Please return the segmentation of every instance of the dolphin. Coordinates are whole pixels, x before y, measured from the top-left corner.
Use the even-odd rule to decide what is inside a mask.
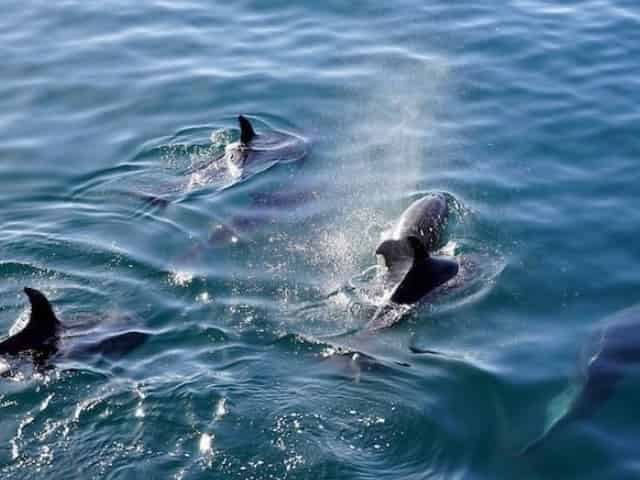
[[[524,455],[530,454],[542,446],[549,437],[568,424],[589,417],[599,409],[614,393],[617,385],[624,376],[629,367],[640,365],[640,306],[634,306],[618,313],[608,319],[601,333],[595,354],[590,359],[587,366],[584,383],[579,393],[574,399],[566,413],[557,420],[541,435],[525,447],[520,453]]]
[[[375,253],[383,258],[386,267],[385,284],[391,291],[390,301],[397,304],[413,304],[437,287],[445,283],[457,274],[459,267],[456,261],[448,258],[431,256],[432,252],[442,246],[443,232],[448,222],[448,206],[444,194],[436,193],[421,198],[412,203],[402,214],[396,223],[390,236],[378,246]]]
[[[289,162],[299,160],[306,156],[306,142],[298,136],[275,130],[262,133],[257,133],[250,121],[244,115],[238,115],[238,121],[240,132],[240,136],[238,140],[227,145],[224,154],[212,163],[208,163],[190,173],[206,174],[210,167],[216,169],[220,162],[224,162],[232,177],[238,178],[246,175],[255,169],[263,170],[276,163],[283,162]]]
[[[25,287],[24,292],[27,296],[31,306],[30,316],[24,328],[0,342],[0,355],[8,355],[15,356],[25,353],[33,353],[33,358],[39,362],[46,359],[57,352],[61,340],[65,338],[64,331],[74,327],[64,325],[57,317],[50,302],[43,293],[33,288]],[[136,331],[126,331],[107,335],[83,347],[81,353],[90,354],[119,355],[134,349],[146,341],[150,337],[148,333]],[[76,354],[81,352],[71,350]],[[75,335],[69,335],[70,339]]]
[[[144,191],[132,191],[120,192],[125,195],[137,199],[147,206],[163,209],[176,202],[184,200],[184,194],[198,187],[220,182],[225,177],[230,177],[231,183],[221,188],[223,190],[237,183],[280,163],[291,163],[305,158],[308,153],[308,139],[295,133],[273,129],[258,132],[246,116],[240,114],[237,118],[240,132],[238,139],[226,145],[224,151],[211,157],[207,156],[189,167],[183,173],[188,176],[185,184],[176,191],[177,185],[164,185],[164,194]],[[209,151],[209,145],[180,145],[187,152]],[[171,148],[177,147],[172,144]]]

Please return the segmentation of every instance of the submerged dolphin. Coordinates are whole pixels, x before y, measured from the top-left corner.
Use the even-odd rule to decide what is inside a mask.
[[[57,318],[50,303],[43,293],[35,289],[25,287],[24,291],[28,298],[31,305],[30,316],[25,327],[20,331],[0,342],[0,355],[17,355],[28,352],[34,354],[34,359],[41,360],[57,352],[60,340],[66,327]],[[145,342],[150,335],[146,333],[137,331],[126,331],[105,336],[93,342],[82,349],[83,353],[122,354],[135,348]]]
[[[631,366],[640,366],[640,305],[623,310],[608,319],[599,339],[597,352],[592,356],[588,363],[584,385],[566,413],[552,424],[542,435],[528,445],[521,452],[522,456],[528,454],[539,448],[548,438],[562,427],[574,421],[586,418],[594,413],[613,394],[618,383],[624,376],[626,370]]]
[[[458,272],[458,263],[452,259],[429,256],[432,252],[441,246],[443,232],[448,222],[448,208],[445,196],[438,193],[423,197],[410,205],[403,213],[394,228],[390,238],[383,241],[376,249],[376,254],[383,256],[386,268],[385,283],[392,291],[390,300],[397,304],[410,304],[418,301],[429,292],[453,278]]]

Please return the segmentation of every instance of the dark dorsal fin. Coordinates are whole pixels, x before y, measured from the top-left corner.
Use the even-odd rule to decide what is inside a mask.
[[[256,135],[256,133],[253,128],[251,124],[246,117],[240,115],[238,118],[241,133],[240,138],[241,143],[245,144],[249,144]]]
[[[56,317],[50,304],[46,297],[39,291],[31,288],[25,287],[24,292],[28,296],[31,307],[30,317],[25,327],[20,331],[0,343],[0,354],[10,354],[15,355],[21,352],[30,350],[35,351],[50,351],[58,336],[58,330],[62,325]]]
[[[421,243],[420,239],[414,236],[408,236],[407,240],[409,244],[413,250],[414,254],[414,263],[416,262],[423,261],[429,258],[429,254],[422,242]]]
[[[384,258],[385,266],[390,269],[394,268],[399,264],[406,264],[408,260],[411,264],[415,255],[414,250],[409,243],[406,238],[401,239],[387,239],[380,244],[375,251],[376,255],[380,255]]]
[[[394,248],[397,241],[390,239],[382,242],[377,248],[375,252],[376,255],[381,255],[384,260],[386,268],[391,268],[392,263],[393,259]]]
[[[60,324],[56,316],[50,303],[43,293],[35,289],[25,287],[23,292],[28,296],[31,306],[31,311],[30,318],[25,329],[38,331],[44,336],[54,336]]]

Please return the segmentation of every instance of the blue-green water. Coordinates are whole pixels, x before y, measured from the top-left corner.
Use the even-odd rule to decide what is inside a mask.
[[[637,302],[640,222],[637,164],[640,153],[640,11],[634,1],[621,0],[570,2],[519,0],[504,2],[242,2],[166,1],[54,2],[5,0],[0,21],[0,327],[4,333],[28,310],[20,288],[26,284],[46,291],[63,321],[82,313],[126,312],[130,328],[152,334],[147,344],[121,357],[59,355],[50,371],[35,371],[26,360],[9,359],[15,375],[0,382],[0,470],[2,478],[153,478],[494,479],[639,478],[640,379],[631,375],[596,415],[565,429],[534,455],[519,458],[516,453],[564,409],[578,383],[589,327],[605,315]],[[372,333],[362,332],[376,298],[367,295],[379,236],[414,198],[428,191],[447,191],[457,202],[447,250],[472,264],[457,286],[408,313],[397,325]],[[202,178],[193,169],[214,159],[237,134],[236,114],[249,114],[260,131],[279,130],[305,138],[308,155],[299,161],[275,165],[237,183],[222,170]],[[354,348],[377,360],[332,354],[336,346]],[[409,347],[443,350],[451,358],[412,354]],[[143,194],[171,199],[167,207],[143,201]]]

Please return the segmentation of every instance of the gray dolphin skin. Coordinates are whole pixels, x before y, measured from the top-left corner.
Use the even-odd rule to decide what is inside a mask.
[[[565,415],[561,417],[555,422],[539,437],[524,448],[520,453],[524,455],[530,454],[540,448],[550,436],[566,425],[575,421],[589,417],[601,407],[613,394],[617,385],[629,367],[640,365],[640,306],[634,306],[618,313],[608,319],[599,339],[597,351],[588,362],[584,384]]]
[[[392,290],[390,301],[399,304],[413,304],[435,288],[453,278],[458,272],[458,263],[452,259],[429,256],[432,252],[441,246],[443,233],[448,221],[448,206],[444,194],[436,193],[424,197],[414,202],[405,210],[396,224],[389,239],[384,240],[375,251],[382,256],[387,270],[385,282]]]
[[[49,301],[42,292],[32,288],[25,287],[24,291],[28,298],[31,305],[30,317],[26,325],[22,330],[0,342],[0,355],[18,355],[28,352],[34,354],[34,359],[42,360],[57,352],[65,327],[57,318]],[[121,355],[136,348],[148,339],[149,333],[134,331],[127,331],[109,335],[105,338],[98,339],[82,348],[82,352],[73,353],[88,354],[99,353],[105,355]]]

